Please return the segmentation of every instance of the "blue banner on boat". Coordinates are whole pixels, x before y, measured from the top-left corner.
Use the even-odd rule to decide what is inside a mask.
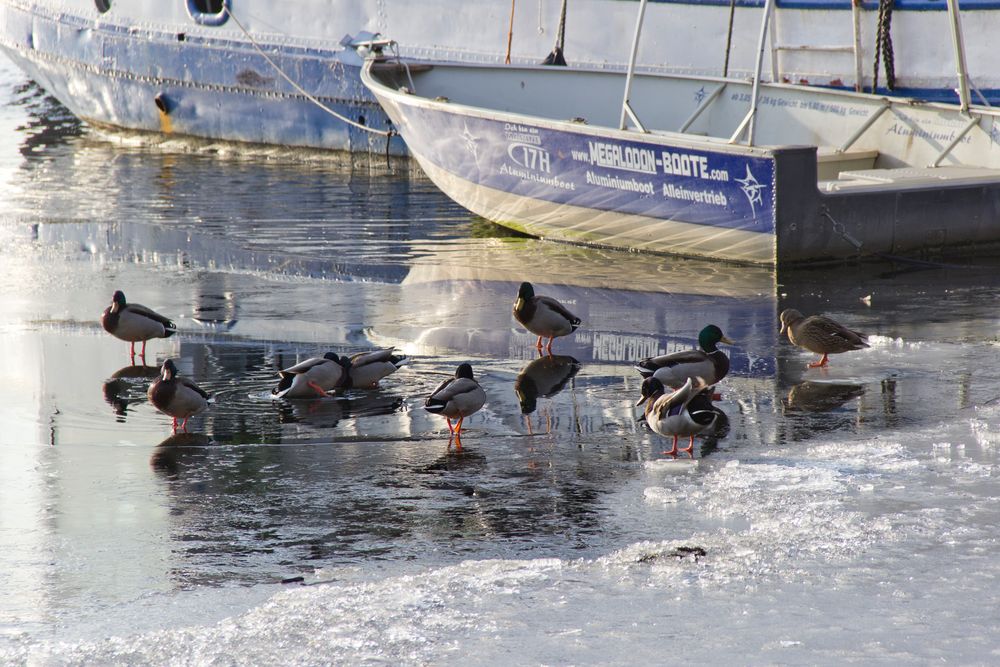
[[[422,136],[418,141],[438,167],[477,184],[524,197],[599,210],[627,213],[661,219],[763,233],[774,232],[774,162],[772,158],[664,145],[661,136],[656,144],[549,129],[543,126],[463,116],[461,133],[454,130],[455,116],[415,108],[410,111],[420,119],[410,124],[410,131]]]

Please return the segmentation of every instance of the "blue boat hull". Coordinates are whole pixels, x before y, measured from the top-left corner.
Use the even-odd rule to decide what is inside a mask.
[[[459,105],[407,103],[415,97],[379,97],[424,171],[446,193],[468,209],[495,222],[535,236],[586,244],[762,264],[776,263],[777,175],[779,164],[807,153],[815,164],[815,154],[801,149],[774,150],[722,144],[712,150],[658,138],[640,139],[635,133],[613,132],[577,125],[482,112]]]
[[[407,155],[404,142],[348,125],[289,84],[249,42],[220,42],[177,33],[151,31],[144,35],[112,26],[95,27],[85,20],[3,6],[0,13],[4,28],[0,47],[18,66],[80,118],[95,125],[208,139],[379,154]],[[288,46],[280,48],[268,47],[272,58],[283,71],[295,73],[295,81],[327,108],[360,124],[384,131],[390,122],[359,81],[359,66],[344,61],[343,51]]]

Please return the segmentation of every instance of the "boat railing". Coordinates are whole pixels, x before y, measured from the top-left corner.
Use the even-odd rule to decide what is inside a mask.
[[[745,145],[754,146],[756,137],[756,118],[760,100],[764,57],[770,35],[771,67],[772,78],[776,77],[779,70],[778,53],[783,50],[854,51],[856,78],[855,89],[859,92],[862,80],[860,37],[860,3],[852,2],[852,16],[854,24],[854,44],[850,46],[783,46],[778,44],[773,27],[777,0],[765,0],[761,20],[756,60],[752,77],[752,88],[748,110],[727,142],[732,144],[741,143],[746,136]],[[947,0],[947,4],[958,85],[956,91],[959,98],[959,113],[969,118],[968,122],[951,142],[941,150],[929,166],[937,167],[970,130],[980,122],[982,115],[971,113],[971,92],[975,92],[988,109],[989,103],[968,76],[958,0]],[[641,132],[649,133],[632,107],[630,99],[640,36],[648,0],[641,0],[629,57],[625,88],[620,114],[619,129],[626,130],[628,120]],[[868,115],[859,128],[845,140],[838,150],[845,153],[893,105],[887,100],[883,105]],[[679,133],[685,133],[700,116],[716,101],[729,83],[723,82],[707,95],[679,128]],[[730,34],[732,29],[732,15],[730,21]]]
[[[723,82],[711,92],[707,94],[698,106],[679,128],[678,132],[685,133],[690,127],[700,116],[722,93],[728,84]]]
[[[778,36],[779,29],[777,18],[778,14],[776,6],[770,19],[772,28],[769,32],[771,56],[771,66],[772,76],[777,80],[781,80],[781,70],[779,57],[782,52],[806,52],[847,53],[852,55],[854,66],[855,76],[854,91],[861,92],[863,83],[863,68],[861,38],[861,18],[862,6],[861,2],[851,1],[853,39],[851,44],[836,45],[780,44]],[[733,28],[731,16],[729,28],[730,33]]]
[[[626,116],[644,133],[648,132],[638,118],[631,106],[630,101],[630,97],[640,34],[647,4],[647,0],[641,0],[632,43],[628,65],[624,96],[622,106],[619,125],[619,129],[623,130],[626,129]]]
[[[870,114],[856,131],[845,140],[839,148],[839,152],[847,152],[883,114],[891,108],[891,104],[886,100],[881,106]]]

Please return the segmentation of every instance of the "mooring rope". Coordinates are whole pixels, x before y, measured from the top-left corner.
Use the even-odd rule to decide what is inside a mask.
[[[550,65],[567,66],[564,53],[565,35],[565,29],[567,10],[567,0],[562,0],[559,23],[557,31],[557,38],[556,43],[552,51],[541,64],[546,65]]]
[[[873,79],[872,93],[876,92],[878,81],[880,56],[884,57],[884,64],[886,75],[886,85],[889,90],[893,90],[895,85],[894,56],[891,35],[891,23],[894,0],[879,0]]]
[[[385,130],[379,130],[357,122],[333,110],[290,78],[281,68],[278,64],[273,61],[229,8],[226,2],[222,4],[223,10],[237,25],[261,57],[265,59],[278,74],[296,90],[314,104],[329,114],[347,124],[370,133],[390,138],[397,134],[393,129]]]
[[[505,64],[511,64],[511,56],[512,38],[516,0],[511,0],[511,11],[508,35],[506,55],[505,56]]]

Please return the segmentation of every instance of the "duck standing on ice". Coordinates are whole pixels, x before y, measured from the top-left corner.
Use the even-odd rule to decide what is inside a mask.
[[[460,447],[460,437],[462,425],[464,418],[480,410],[486,402],[486,393],[475,379],[471,365],[467,363],[461,363],[458,367],[453,378],[446,379],[437,387],[425,401],[425,408],[428,412],[445,416],[450,430]],[[452,425],[452,419],[457,419],[457,425]]]
[[[808,369],[828,366],[828,355],[868,348],[867,335],[850,329],[827,317],[820,315],[805,317],[796,309],[786,309],[779,316],[781,324],[779,335],[786,333],[792,344],[823,356],[818,361],[807,364]]]
[[[192,381],[187,378],[179,376],[175,364],[171,359],[166,359],[162,365],[160,377],[151,384],[147,391],[147,396],[154,407],[173,418],[173,429],[176,433],[178,426],[178,419],[182,420],[181,429],[186,431],[188,418],[206,409],[212,397]]]
[[[119,289],[114,292],[111,305],[105,309],[101,317],[102,327],[115,337],[130,343],[130,356],[135,357],[134,346],[136,342],[142,342],[140,357],[145,358],[146,341],[155,338],[167,338],[176,333],[176,325],[169,319],[142,305],[135,303],[127,303],[124,293]]]
[[[555,299],[547,296],[535,295],[532,283],[524,282],[520,285],[513,309],[513,317],[531,333],[537,336],[536,348],[542,350],[542,337],[547,337],[548,341],[545,349],[550,355],[552,343],[555,337],[565,336],[573,332],[581,325],[582,321]]]

